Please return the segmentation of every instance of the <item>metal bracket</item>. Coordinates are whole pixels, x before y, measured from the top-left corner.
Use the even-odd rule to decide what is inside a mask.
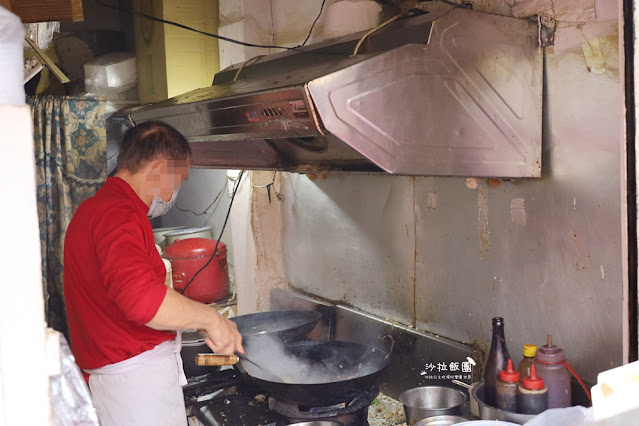
[[[322,315],[321,321],[327,325],[328,329],[328,340],[335,340],[336,320],[336,305],[326,305],[318,304],[315,310]]]
[[[538,15],[537,18],[539,29],[539,46],[541,47],[554,46],[554,38],[555,34],[556,22],[554,18],[546,16]]]

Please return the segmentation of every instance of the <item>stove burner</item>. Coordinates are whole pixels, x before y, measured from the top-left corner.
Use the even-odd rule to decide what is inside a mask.
[[[340,422],[345,426],[368,426],[368,408],[379,393],[379,389],[375,386],[361,394],[350,401],[326,407],[308,407],[297,404],[279,400],[273,397],[269,397],[269,409],[288,418],[289,421],[293,423],[314,420],[331,420]]]
[[[241,377],[237,371],[233,370],[225,370],[200,376],[192,377],[187,379],[187,384],[182,388],[184,396],[185,404],[187,407],[194,404],[202,396],[215,393],[238,385],[242,383]]]

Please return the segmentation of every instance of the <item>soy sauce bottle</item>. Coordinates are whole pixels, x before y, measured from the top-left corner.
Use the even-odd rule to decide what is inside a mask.
[[[508,359],[507,369],[501,371],[499,375],[499,380],[496,385],[496,406],[503,410],[513,412],[518,412],[518,403],[517,394],[520,378],[520,373],[518,370],[514,370],[512,360]]]
[[[548,387],[545,387],[544,380],[536,375],[536,369],[534,363],[530,368],[530,375],[522,379],[522,383],[519,385],[517,394],[518,408],[519,413],[524,414],[539,414],[548,408]]]
[[[492,341],[491,346],[486,363],[484,372],[485,390],[485,402],[491,406],[496,407],[496,388],[499,377],[499,373],[507,368],[508,359],[510,358],[505,340],[504,327],[504,319],[501,317],[496,317],[492,319]]]

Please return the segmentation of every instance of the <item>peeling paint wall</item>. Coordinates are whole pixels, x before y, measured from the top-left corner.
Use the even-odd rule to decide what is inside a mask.
[[[610,7],[614,2],[593,1],[597,22],[579,25],[559,24],[555,47],[547,50],[546,64],[547,80],[544,125],[543,179],[506,181],[481,179],[410,177],[336,173],[314,180],[302,175],[281,174],[281,190],[285,201],[268,204],[265,191],[253,189],[240,201],[238,213],[248,228],[243,244],[255,244],[254,251],[283,257],[270,263],[267,270],[251,257],[250,250],[242,250],[245,262],[238,261],[239,246],[235,240],[236,263],[246,271],[239,303],[246,297],[245,312],[258,309],[257,295],[270,286],[285,286],[351,305],[368,312],[460,341],[489,345],[491,317],[499,315],[506,317],[506,332],[511,353],[518,360],[523,343],[543,344],[546,332],[552,332],[556,343],[565,349],[570,363],[589,380],[594,380],[598,372],[622,364],[623,341],[622,184],[622,159],[621,124],[622,90],[619,75],[617,9]],[[291,22],[292,17],[278,15],[286,0],[272,0],[273,23]],[[293,44],[302,41],[283,29],[274,24],[274,39]],[[322,1],[316,0],[301,7],[306,17],[299,22],[311,23],[309,15]],[[259,239],[256,235],[256,223],[279,230]],[[486,2],[485,10],[502,9],[511,2]],[[269,276],[256,285],[248,277]],[[298,38],[307,35],[298,28]]]

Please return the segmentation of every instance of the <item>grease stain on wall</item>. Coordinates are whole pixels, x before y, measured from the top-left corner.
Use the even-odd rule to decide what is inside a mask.
[[[430,190],[427,194],[427,203],[426,205],[429,210],[437,210],[438,198],[437,192],[431,191]]]
[[[522,198],[513,198],[510,204],[511,214],[511,218],[512,222],[522,226],[526,226],[525,200]]]
[[[573,250],[575,266],[577,270],[581,270],[588,269],[591,265],[591,261],[587,241],[584,235],[580,234],[575,231],[571,231],[570,234],[571,243]]]
[[[480,248],[480,253],[485,253],[489,251],[491,245],[488,221],[488,204],[487,195],[486,191],[482,188],[478,188],[477,196],[478,210],[478,228]]]

